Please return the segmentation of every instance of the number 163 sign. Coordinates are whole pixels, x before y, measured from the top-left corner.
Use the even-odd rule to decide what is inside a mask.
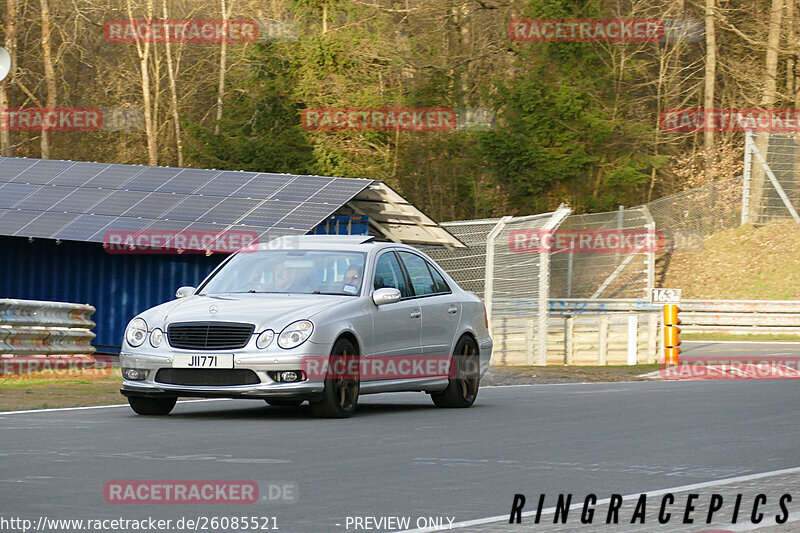
[[[655,288],[651,290],[650,299],[650,303],[655,305],[660,304],[675,304],[680,302],[681,298],[681,289]]]

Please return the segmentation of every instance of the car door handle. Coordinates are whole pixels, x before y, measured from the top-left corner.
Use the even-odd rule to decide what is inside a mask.
[[[458,311],[458,307],[456,306],[452,306],[448,308],[448,313],[453,314],[457,313]]]
[[[421,314],[421,312],[419,311],[414,311],[410,313],[410,318],[420,318]]]

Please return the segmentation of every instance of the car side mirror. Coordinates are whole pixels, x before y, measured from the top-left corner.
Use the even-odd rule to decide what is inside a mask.
[[[190,286],[182,286],[176,291],[175,295],[178,299],[193,295],[197,288]]]
[[[395,288],[381,288],[374,291],[372,295],[373,302],[378,306],[379,306],[399,301],[401,298],[401,294],[399,290]]]

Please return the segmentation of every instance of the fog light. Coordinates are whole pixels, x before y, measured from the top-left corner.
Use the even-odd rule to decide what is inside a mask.
[[[146,379],[149,371],[144,369],[124,368],[122,371],[123,376],[125,379],[137,381]]]
[[[293,382],[298,380],[298,376],[296,372],[292,371],[288,371],[286,372],[282,372],[280,376],[282,382]]]

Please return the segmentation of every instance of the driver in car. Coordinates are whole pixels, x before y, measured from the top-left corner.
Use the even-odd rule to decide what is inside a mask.
[[[349,294],[357,294],[360,287],[362,274],[361,270],[358,266],[350,265],[344,274],[342,292]]]
[[[288,269],[282,260],[276,264],[273,271],[273,286],[277,292],[304,293],[311,293],[314,289],[309,282],[307,274],[295,269]]]

